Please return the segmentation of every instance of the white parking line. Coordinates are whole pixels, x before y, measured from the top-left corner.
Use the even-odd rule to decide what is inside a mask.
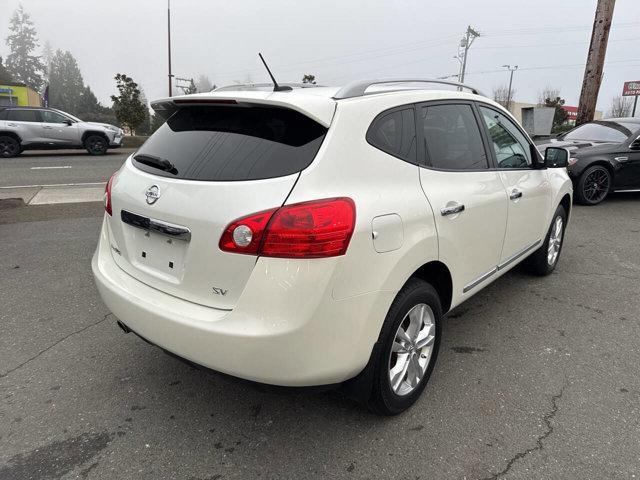
[[[73,167],[69,165],[65,166],[44,166],[30,167],[30,170],[38,170],[57,169],[69,169]]]
[[[61,187],[84,186],[89,186],[106,185],[106,182],[89,182],[87,183],[77,183],[55,184],[38,184],[28,185],[4,186],[0,186],[0,189],[7,189],[28,188],[33,188],[56,187]]]

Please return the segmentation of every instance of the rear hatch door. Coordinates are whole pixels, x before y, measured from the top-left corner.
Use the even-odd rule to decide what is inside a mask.
[[[263,105],[187,105],[176,110],[168,120],[125,164],[112,183],[112,216],[107,216],[112,253],[116,262],[123,270],[144,283],[172,295],[200,304],[223,309],[233,309],[255,265],[256,256],[222,252],[218,245],[225,227],[235,219],[282,205],[294,186],[300,171],[308,166],[315,157],[327,131],[326,127],[294,110]]]

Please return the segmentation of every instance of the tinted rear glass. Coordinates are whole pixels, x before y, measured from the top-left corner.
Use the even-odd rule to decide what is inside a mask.
[[[265,179],[293,174],[307,167],[314,159],[327,131],[324,127],[304,115],[288,109],[260,107],[194,106],[181,108],[159,128],[136,153],[133,164],[138,168],[149,173],[174,178],[208,181],[232,181]],[[160,169],[135,160],[138,155],[148,156],[171,163],[173,168]]]
[[[34,122],[38,122],[40,121],[37,110],[9,110],[7,115],[7,119],[11,121]]]
[[[594,123],[596,122],[584,124],[567,133],[564,137],[565,140],[586,140],[600,142],[623,142],[632,133],[625,125],[615,122],[608,122]]]

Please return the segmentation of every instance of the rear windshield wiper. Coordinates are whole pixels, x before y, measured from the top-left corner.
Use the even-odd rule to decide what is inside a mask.
[[[165,171],[174,175],[178,175],[178,171],[175,167],[173,163],[168,160],[160,158],[155,156],[144,154],[138,154],[133,158],[138,162],[149,166],[155,168]]]

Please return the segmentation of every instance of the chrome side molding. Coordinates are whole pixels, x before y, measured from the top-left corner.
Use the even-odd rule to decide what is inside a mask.
[[[494,268],[487,272],[483,274],[468,284],[463,288],[463,293],[465,293],[472,289],[494,274],[498,271],[498,267],[494,267]]]
[[[537,246],[542,242],[540,238],[530,245],[519,251],[497,266],[498,271],[503,269],[512,263],[516,260],[524,255]]]
[[[493,268],[489,271],[483,274],[468,284],[463,288],[463,293],[466,293],[470,290],[474,288],[481,283],[486,280],[494,274],[503,269],[527,253],[540,244],[542,240],[538,239],[537,241],[519,251],[500,264]]]

